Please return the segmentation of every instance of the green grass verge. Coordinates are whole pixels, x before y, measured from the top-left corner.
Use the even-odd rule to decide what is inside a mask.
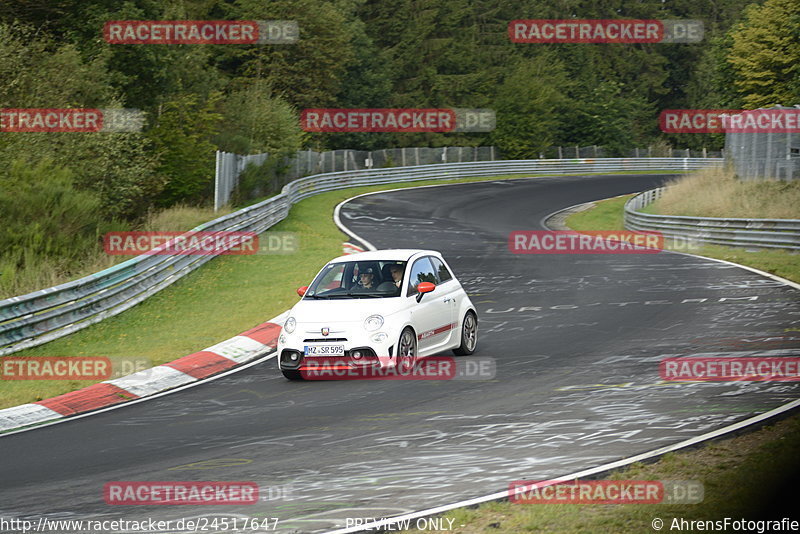
[[[746,249],[713,245],[699,245],[690,249],[674,246],[667,243],[669,249],[733,262],[752,267],[777,275],[796,282],[800,282],[800,255],[784,250],[767,250],[751,251]],[[566,220],[567,226],[578,231],[601,230],[609,230],[618,231],[624,229],[623,218],[623,208],[625,201],[633,195],[627,195],[622,197],[609,199],[597,202],[594,208],[570,215]]]
[[[155,365],[165,363],[202,349],[236,335],[285,311],[297,301],[296,288],[308,284],[325,262],[342,254],[341,244],[344,237],[332,220],[332,213],[338,203],[355,195],[367,192],[424,185],[521,178],[520,174],[492,177],[480,177],[458,180],[435,180],[353,188],[320,194],[304,200],[292,207],[288,218],[271,228],[270,232],[296,232],[299,242],[299,252],[284,255],[220,256],[137,306],[117,316],[55,341],[14,354],[14,356],[89,356],[147,358]],[[55,396],[90,385],[94,381],[16,381],[0,380],[0,409]]]
[[[800,466],[800,417],[795,416],[769,427],[744,435],[712,443],[698,449],[668,454],[651,464],[635,464],[607,478],[621,480],[695,480],[703,483],[704,497],[702,503],[673,505],[665,504],[514,504],[507,502],[490,503],[473,508],[461,508],[441,516],[453,520],[453,534],[486,533],[529,533],[534,532],[595,534],[599,532],[630,532],[655,533],[651,523],[656,517],[665,522],[661,532],[698,532],[704,529],[671,529],[674,520],[700,521],[721,520],[725,518],[756,520],[764,509],[777,502],[776,497],[793,498],[790,494],[781,494],[796,481],[790,479]],[[766,516],[760,519],[780,520],[782,518]]]

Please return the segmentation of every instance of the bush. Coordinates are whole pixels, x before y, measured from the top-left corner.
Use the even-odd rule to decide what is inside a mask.
[[[256,80],[245,87],[232,91],[225,99],[222,106],[224,117],[223,126],[215,141],[220,150],[244,155],[249,154],[268,153],[272,156],[292,155],[301,148],[306,135],[300,128],[298,114],[285,100],[273,94],[268,84],[262,80]]]
[[[123,228],[120,223],[103,221],[100,198],[93,193],[75,189],[72,171],[46,160],[32,166],[22,160],[14,160],[7,173],[0,174],[0,212],[3,216],[3,223],[0,227],[0,249],[3,253],[0,263],[0,290],[5,294],[26,283],[30,278],[47,274],[51,277],[78,268],[91,257],[95,258],[104,232]]]
[[[255,198],[277,194],[286,182],[285,172],[288,168],[285,158],[269,158],[261,165],[249,164],[239,176],[237,184],[231,195],[231,205],[240,206]]]

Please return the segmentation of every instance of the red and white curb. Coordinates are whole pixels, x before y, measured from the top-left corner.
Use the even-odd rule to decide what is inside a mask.
[[[288,310],[273,319],[247,331],[205,349],[170,362],[123,377],[102,382],[48,399],[0,410],[0,433],[49,422],[150,396],[202,380],[258,358],[276,349],[278,337]],[[343,253],[350,254],[365,251],[360,247],[351,243],[343,243]]]
[[[348,255],[363,252],[366,250],[358,246],[348,242],[342,244],[343,254]]]
[[[203,350],[164,364],[123,377],[102,382],[48,399],[0,410],[0,433],[32,425],[48,422],[149,396],[202,380],[263,356],[277,348],[277,339],[288,311],[265,323]]]

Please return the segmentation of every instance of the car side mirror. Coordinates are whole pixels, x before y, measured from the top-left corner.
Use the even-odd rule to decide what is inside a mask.
[[[431,292],[436,288],[435,284],[428,282],[420,282],[417,287],[418,294],[417,295],[417,302],[421,301],[423,294]]]
[[[308,289],[308,286],[303,286],[297,289],[297,294],[301,297],[303,297]]]

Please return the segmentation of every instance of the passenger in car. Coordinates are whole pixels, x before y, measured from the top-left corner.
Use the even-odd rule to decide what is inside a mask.
[[[400,288],[402,283],[403,269],[402,265],[396,264],[391,264],[389,267],[392,279],[393,280],[390,281],[394,283],[395,287]]]

